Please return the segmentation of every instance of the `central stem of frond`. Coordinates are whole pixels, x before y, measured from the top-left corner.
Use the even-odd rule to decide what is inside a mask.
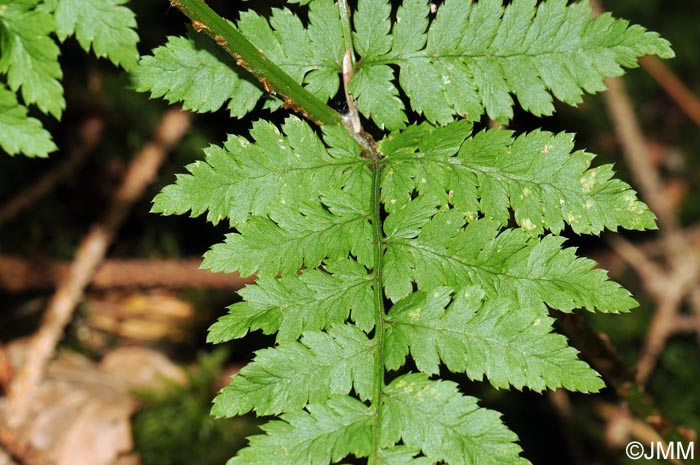
[[[373,175],[371,200],[374,254],[374,288],[375,330],[373,341],[375,345],[374,372],[374,381],[372,403],[372,407],[374,411],[374,422],[372,438],[372,448],[369,459],[369,465],[373,465],[379,463],[379,453],[381,446],[381,427],[382,423],[381,414],[382,395],[384,387],[384,361],[383,350],[384,318],[385,314],[382,281],[382,273],[384,249],[381,212],[381,174],[382,166],[380,162],[380,153],[372,149],[371,154]]]

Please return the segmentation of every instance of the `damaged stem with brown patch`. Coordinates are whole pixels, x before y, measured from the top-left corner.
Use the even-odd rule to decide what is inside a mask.
[[[171,0],[170,4],[185,14],[190,20],[195,30],[206,34],[235,59],[237,64],[251,73],[261,84],[267,92],[280,95],[285,100],[285,106],[298,112],[316,124],[321,125],[334,125],[343,123],[341,115],[308,91],[274,63],[229,22],[225,20],[201,0]]]

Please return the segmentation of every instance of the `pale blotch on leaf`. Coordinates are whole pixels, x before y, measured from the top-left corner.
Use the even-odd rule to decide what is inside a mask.
[[[528,218],[526,218],[522,220],[522,227],[527,230],[530,231],[534,230],[536,227],[533,222]]]
[[[586,176],[582,177],[580,181],[584,192],[590,192],[595,185],[595,179],[597,175],[597,171],[589,171]]]
[[[578,222],[579,218],[578,216],[572,213],[569,213],[566,218],[567,223],[572,224]]]

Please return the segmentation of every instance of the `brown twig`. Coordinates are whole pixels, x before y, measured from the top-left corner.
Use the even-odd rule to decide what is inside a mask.
[[[174,289],[197,288],[201,287],[237,290],[250,283],[254,282],[254,278],[242,279],[238,273],[215,273],[199,268],[201,258],[189,258],[177,260],[106,260],[97,268],[89,286],[94,289],[105,289],[131,287],[160,287]],[[15,256],[0,256],[0,288],[12,292],[25,292],[30,290],[51,289],[64,280],[70,270],[70,263],[45,259],[31,259]]]
[[[623,80],[619,78],[605,80],[609,91],[604,93],[604,99],[617,136],[620,142],[625,160],[644,199],[657,216],[662,230],[666,234],[670,234],[680,229],[672,208],[664,194],[663,185],[657,171],[653,165],[641,127],[638,121]]]
[[[682,263],[688,268],[677,268],[670,272],[663,269],[650,258],[662,256],[665,249],[658,241],[650,241],[640,244],[633,244],[618,236],[608,240],[617,259],[621,259],[639,275],[647,292],[658,305],[654,321],[651,326],[657,329],[648,335],[647,350],[649,354],[657,354],[641,359],[638,367],[640,379],[646,379],[649,375],[655,359],[668,337],[676,333],[697,333],[700,339],[700,289],[696,286],[700,271],[700,244],[698,244],[698,230],[696,226],[687,228],[682,231],[688,259]],[[597,261],[607,269],[615,268],[612,255],[601,255]],[[695,315],[685,315],[678,313],[684,298]]]
[[[675,425],[662,415],[656,406],[654,400],[637,381],[632,370],[621,362],[611,342],[602,335],[596,334],[585,322],[581,317],[571,314],[562,316],[558,319],[564,332],[576,347],[580,349],[582,357],[587,360],[603,377],[609,386],[613,388],[619,399],[625,402],[634,415],[647,423],[667,442],[681,441],[685,442],[697,440],[697,433],[684,427]]]
[[[614,236],[607,241],[615,253],[627,263],[640,277],[645,282],[661,282],[665,275],[665,271],[659,265],[649,258],[645,252],[639,247],[631,243],[620,236]]]
[[[5,419],[10,427],[15,427],[23,422],[34,391],[42,377],[47,362],[51,356],[66,325],[71,319],[76,303],[89,283],[97,267],[102,260],[116,232],[126,217],[131,206],[142,194],[146,187],[153,179],[168,150],[182,137],[189,127],[190,117],[185,113],[172,109],[164,117],[156,131],[152,141],[134,158],[103,219],[94,226],[81,243],[66,278],[59,287],[49,303],[40,328],[32,339],[28,357],[11,386],[4,412]]]
[[[700,334],[700,317],[693,315],[677,315],[673,323],[673,331],[679,333],[696,333]]]
[[[666,446],[667,444],[651,426],[645,422],[631,416],[626,406],[621,406],[599,401],[594,403],[594,411],[602,418],[606,421],[607,425],[606,437],[608,445],[615,449],[620,449],[632,438],[636,439],[644,444],[656,443],[658,441],[662,442]],[[683,465],[682,460],[671,457],[668,462],[675,465]]]
[[[53,462],[27,442],[15,432],[0,421],[0,442],[7,453],[21,465],[53,465]]]
[[[639,273],[645,288],[654,300],[657,309],[648,331],[638,364],[637,380],[643,384],[648,379],[666,342],[674,330],[674,321],[679,312],[683,302],[698,277],[697,254],[688,254],[693,245],[688,241],[681,228],[673,206],[666,195],[661,178],[652,161],[644,135],[623,81],[619,78],[605,80],[609,90],[604,95],[605,102],[616,133],[622,147],[623,155],[643,198],[658,217],[664,249],[663,266],[656,265],[653,272],[648,272],[653,268],[640,259],[641,252],[637,253],[630,247],[620,247],[624,243],[618,242],[613,244],[624,259],[628,260]],[[602,10],[598,0],[590,0],[596,14]]]
[[[649,73],[674,101],[678,106],[695,124],[700,125],[700,99],[694,94],[688,88],[658,57],[652,56],[646,56],[641,59],[640,63],[645,70]]]
[[[0,226],[15,217],[21,212],[49,193],[60,182],[74,173],[83,162],[88,154],[96,147],[102,135],[103,123],[101,119],[94,117],[86,120],[82,125],[79,132],[79,143],[58,166],[47,173],[33,184],[21,191],[3,205],[0,209]]]
[[[644,262],[649,262],[653,264],[653,267],[661,272],[666,272],[654,261],[663,257],[665,252],[663,242],[658,238],[652,238],[632,244],[636,252],[644,256]],[[613,249],[608,251],[602,250],[596,251],[592,258],[612,275],[617,274],[618,276],[622,274],[622,270],[629,265],[629,257],[623,260],[618,251]],[[682,233],[684,242],[688,245],[687,251],[697,255],[700,254],[700,224],[683,227]],[[616,241],[621,237],[618,235],[611,239],[610,242]],[[633,265],[634,271],[639,271]]]
[[[643,265],[642,253],[633,253],[633,247],[621,247],[622,243],[619,239],[613,243],[622,258],[627,260],[639,272],[643,285],[655,301],[656,311],[649,327],[638,365],[638,380],[644,383],[648,379],[666,342],[674,330],[673,320],[680,310],[684,297],[692,288],[698,276],[697,254],[688,254],[691,246],[682,232],[672,207],[665,196],[658,173],[651,163],[642,132],[623,82],[618,79],[608,81],[609,90],[605,95],[606,104],[617,133],[623,147],[623,154],[644,197],[659,218],[664,248],[665,270],[658,265],[653,267],[654,271],[650,272],[649,260]]]

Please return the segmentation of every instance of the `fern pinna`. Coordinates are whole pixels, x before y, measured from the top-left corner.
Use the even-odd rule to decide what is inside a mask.
[[[673,55],[668,43],[655,34],[606,14],[593,18],[586,2],[516,0],[504,7],[501,0],[447,0],[433,12],[427,0],[405,0],[394,12],[388,0],[359,0],[352,18],[345,1],[307,0],[264,17],[246,10],[235,25],[222,19],[199,0],[179,0],[172,3],[189,16],[194,27],[186,37],[173,37],[142,60],[134,75],[135,88],[200,111],[215,110],[226,104],[233,117],[245,116],[263,98],[265,109],[293,108],[311,121],[290,115],[280,127],[264,120],[253,123],[248,136],[230,135],[223,145],[205,148],[206,160],[192,164],[154,199],[155,213],[203,215],[214,223],[227,220],[233,231],[205,255],[204,268],[257,276],[257,283],[240,290],[242,301],[210,328],[209,341],[217,343],[243,337],[252,330],[276,335],[276,347],[260,350],[214,401],[214,416],[275,415],[229,464],[329,464],[353,455],[372,464],[529,464],[497,412],[480,407],[477,399],[461,394],[454,382],[439,379],[440,366],[501,388],[556,389],[596,392],[604,385],[598,374],[577,356],[564,337],[553,332],[548,309],[624,312],[636,305],[632,297],[588,259],[578,257],[559,234],[568,226],[576,234],[598,234],[603,230],[655,228],[654,216],[625,183],[614,179],[609,165],[591,168],[592,155],[574,148],[573,136],[539,131],[519,135],[505,129],[473,130],[484,114],[503,123],[511,119],[514,96],[522,108],[539,116],[553,113],[553,97],[573,105],[584,93],[604,90],[603,78],[620,74],[643,54]],[[342,75],[350,111],[355,104],[364,119],[364,129],[341,124],[342,118],[324,103],[341,92]],[[409,356],[417,372],[406,368]],[[342,68],[349,54],[353,66]]]

